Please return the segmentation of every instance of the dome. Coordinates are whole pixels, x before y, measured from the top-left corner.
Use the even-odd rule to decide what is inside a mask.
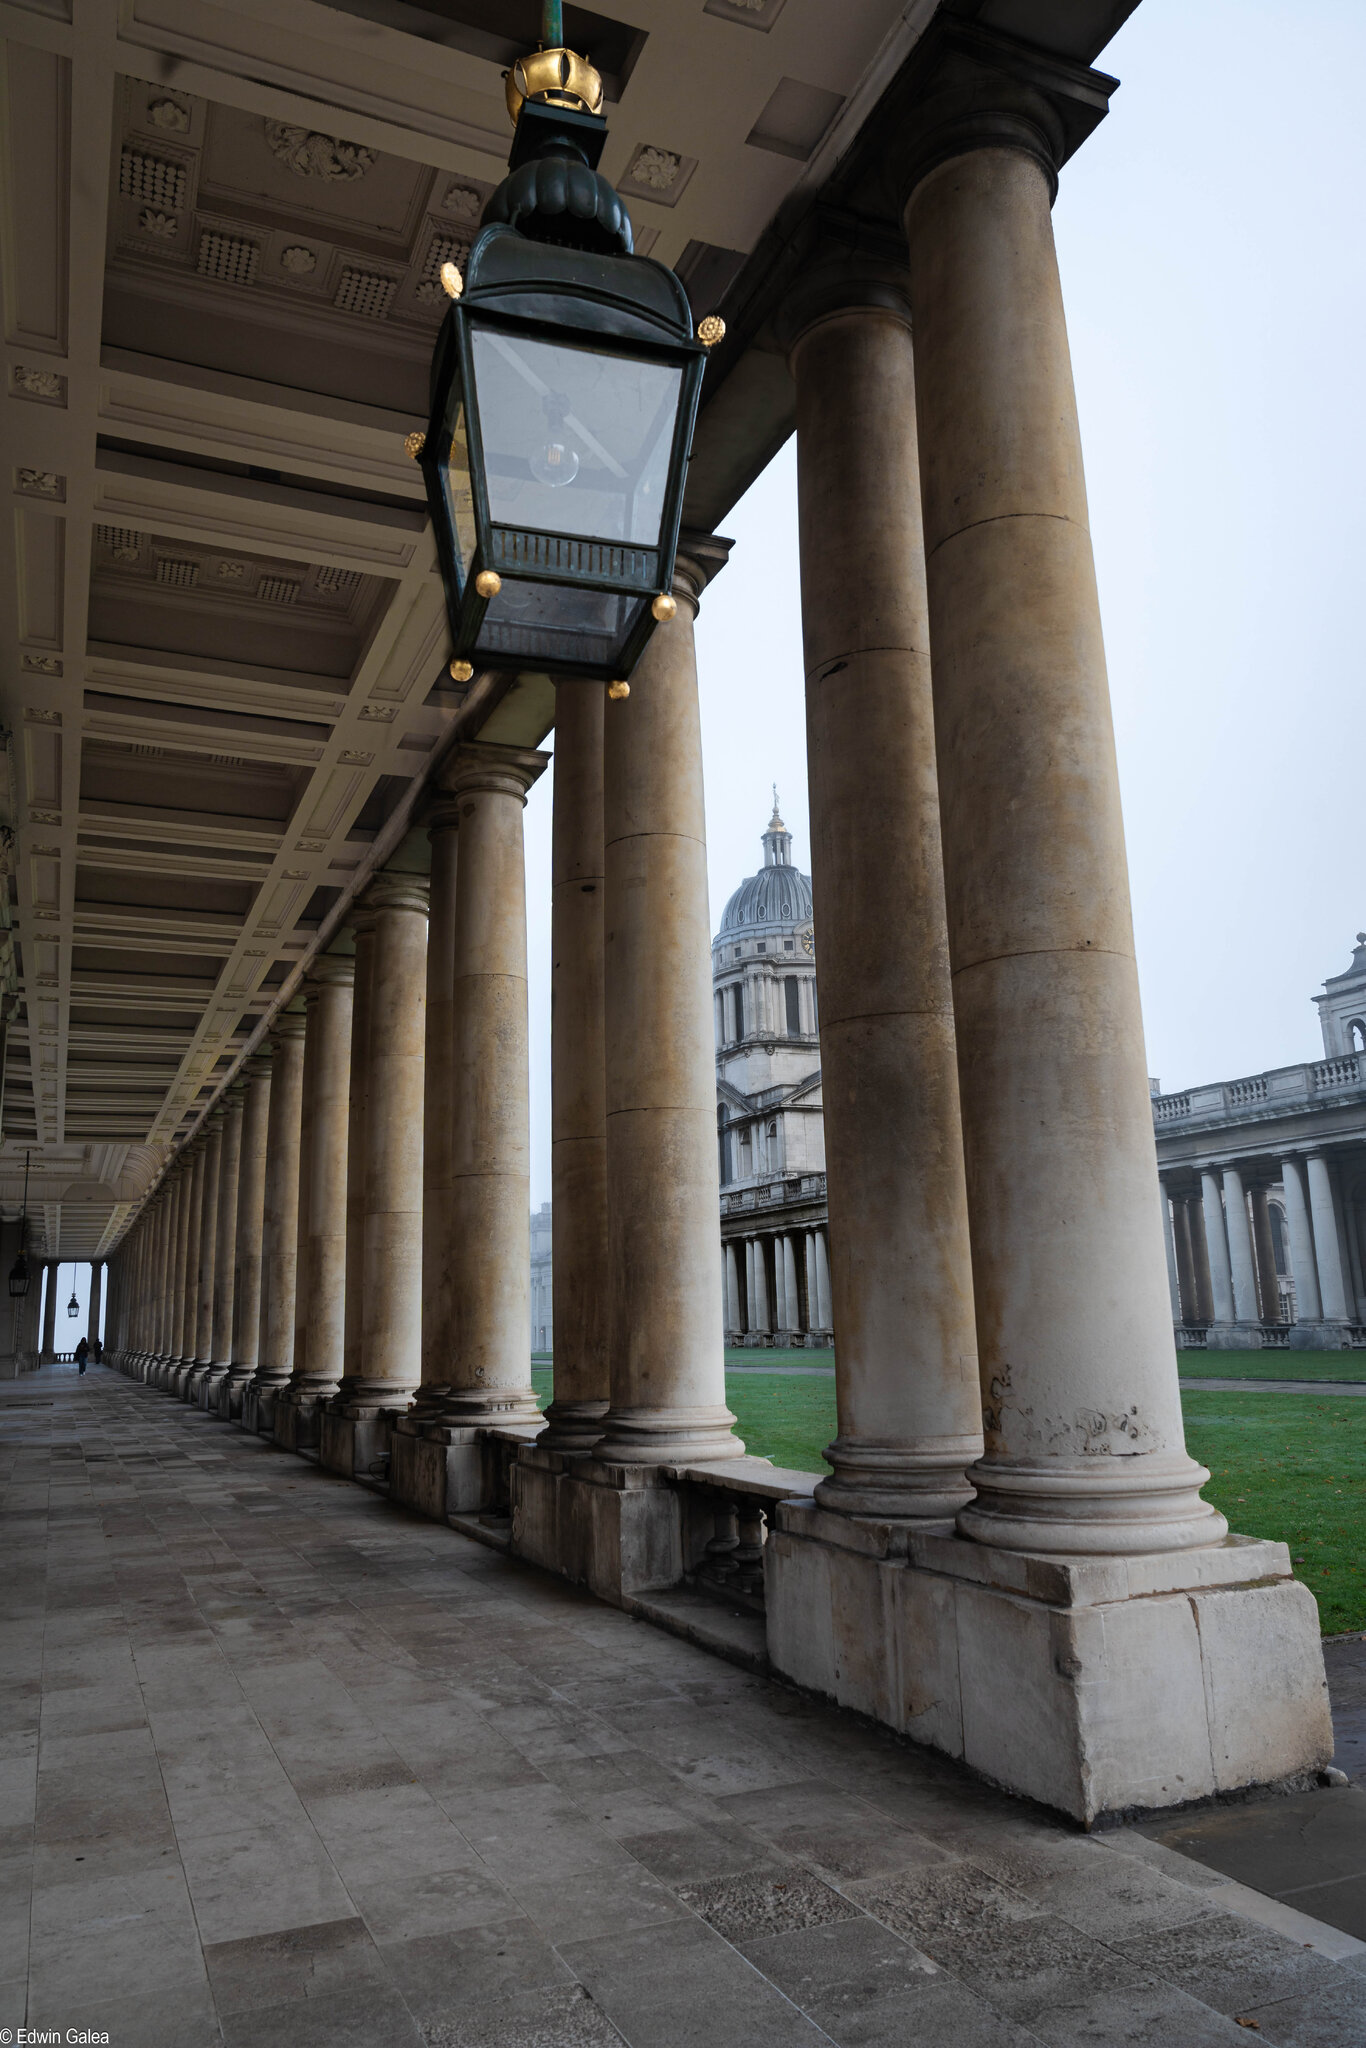
[[[793,932],[813,922],[813,900],[811,880],[794,866],[791,859],[792,836],[780,817],[775,789],[774,811],[762,838],[765,854],[765,866],[743,882],[730,898],[722,915],[718,939],[738,933],[782,931]]]

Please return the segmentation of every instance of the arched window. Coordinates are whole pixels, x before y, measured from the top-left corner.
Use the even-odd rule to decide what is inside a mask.
[[[1350,1021],[1348,1028],[1351,1051],[1356,1052],[1366,1051],[1366,1023],[1359,1019]]]
[[[798,978],[793,975],[784,978],[787,1032],[789,1036],[799,1036],[801,1032],[800,1007],[800,990]]]

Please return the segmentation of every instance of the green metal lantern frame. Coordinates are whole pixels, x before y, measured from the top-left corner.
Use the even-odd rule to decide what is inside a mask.
[[[431,415],[419,459],[433,521],[456,661],[481,669],[543,670],[564,677],[608,680],[628,678],[657,623],[651,602],[671,591],[687,468],[708,350],[693,335],[691,310],[681,283],[667,267],[633,253],[598,253],[528,237],[503,220],[480,229],[471,250],[463,290],[448,309],[433,361]],[[679,389],[656,543],[648,546],[493,519],[472,338],[481,327],[508,335],[679,369]],[[490,645],[484,624],[497,592],[481,593],[477,580],[487,571],[524,582],[638,600],[637,610],[610,661],[569,658],[511,644],[512,629],[499,624],[500,645]],[[465,562],[447,477],[454,430],[462,409],[468,456],[474,546]]]

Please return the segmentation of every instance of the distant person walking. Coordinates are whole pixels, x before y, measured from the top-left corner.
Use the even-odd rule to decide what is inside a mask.
[[[83,1375],[85,1373],[90,1349],[88,1339],[82,1336],[75,1348],[74,1357],[79,1373]]]

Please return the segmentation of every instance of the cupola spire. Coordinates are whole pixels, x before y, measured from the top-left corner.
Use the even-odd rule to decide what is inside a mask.
[[[792,866],[792,837],[780,814],[776,782],[773,786],[773,811],[768,826],[762,836],[764,851],[765,866]]]

